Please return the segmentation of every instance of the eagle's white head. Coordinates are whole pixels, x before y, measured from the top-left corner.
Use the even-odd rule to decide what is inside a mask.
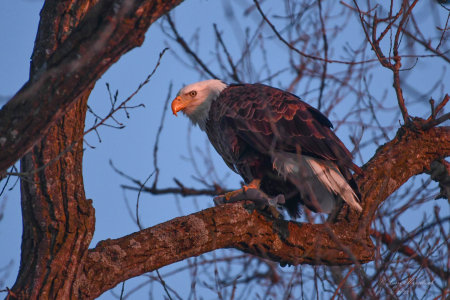
[[[206,128],[206,121],[207,121],[211,104],[227,86],[226,84],[219,80],[215,79],[211,79],[191,84],[184,87],[178,92],[177,96],[173,101],[171,106],[174,115],[177,116],[177,112],[181,111],[188,116],[188,117],[194,125],[198,125],[203,132]]]

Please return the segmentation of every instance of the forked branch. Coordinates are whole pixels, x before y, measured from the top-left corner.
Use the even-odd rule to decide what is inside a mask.
[[[336,224],[310,224],[268,219],[255,211],[252,203],[247,202],[225,205],[204,210],[194,214],[169,221],[119,239],[103,241],[90,251],[84,267],[84,273],[77,285],[81,294],[88,298],[93,298],[125,280],[170,264],[220,248],[235,248],[245,252],[285,264],[303,264],[344,265],[369,262],[374,258],[373,245],[369,237],[370,225],[377,207],[391,194],[413,176],[422,173],[429,168],[431,162],[442,156],[450,156],[450,128],[440,127],[431,128],[429,131],[420,133],[403,126],[392,141],[381,147],[375,156],[363,167],[366,177],[358,176],[357,181],[363,195],[364,209],[362,216],[354,211],[343,210],[343,214]],[[353,257],[348,257],[349,250]]]

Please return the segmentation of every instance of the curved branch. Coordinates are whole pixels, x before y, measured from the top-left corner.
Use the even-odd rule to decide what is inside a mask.
[[[148,27],[162,15],[182,2],[182,0],[161,1],[151,0],[100,0],[93,8],[89,10],[79,24],[67,38],[62,45],[57,48],[49,59],[9,102],[0,110],[0,174],[31,149],[64,114],[67,110],[71,108],[81,95],[93,85],[109,67],[128,51],[142,44]]]
[[[398,131],[394,139],[378,148],[374,157],[367,163],[362,168],[365,173],[365,177],[359,176],[356,179],[363,196],[364,208],[362,215],[359,217],[361,230],[368,230],[371,222],[378,207],[385,199],[399,188],[411,177],[428,171],[432,162],[438,159],[450,156],[450,127],[435,127],[426,131],[416,129],[423,127],[426,121],[415,117],[411,123],[401,127]]]
[[[90,250],[84,265],[84,272],[78,283],[79,292],[86,298],[94,298],[125,280],[182,260],[222,248],[236,248],[245,252],[285,264],[311,264],[346,265],[354,263],[341,248],[345,244],[361,264],[373,260],[372,245],[370,240],[361,240],[349,232],[347,224],[329,225],[342,246],[337,244],[324,228],[328,225],[291,222],[279,220],[268,219],[253,210],[254,206],[252,202],[241,202],[207,209],[191,215],[177,218],[172,220],[118,239],[102,241],[94,249]]]
[[[403,126],[392,141],[380,147],[373,158],[364,166],[365,176],[357,178],[365,202],[363,214],[359,215],[354,211],[343,210],[336,224],[314,224],[268,219],[253,210],[253,205],[249,202],[230,204],[212,208],[187,216],[178,218],[115,240],[102,241],[95,248],[90,250],[84,265],[84,271],[76,285],[79,294],[87,298],[94,298],[125,280],[176,262],[221,248],[235,248],[245,252],[285,264],[303,264],[344,265],[369,262],[374,259],[373,245],[369,236],[370,222],[378,206],[412,176],[422,173],[429,168],[431,162],[441,157],[450,156],[450,127],[437,127],[425,132],[419,132]]]

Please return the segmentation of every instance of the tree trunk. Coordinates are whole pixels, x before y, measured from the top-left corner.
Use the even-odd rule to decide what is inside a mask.
[[[86,200],[82,173],[83,146],[82,137],[84,130],[88,99],[90,92],[90,88],[61,119],[49,130],[48,134],[21,159],[21,172],[30,172],[39,168],[51,161],[74,142],[80,141],[59,159],[42,170],[29,175],[21,181],[21,200],[23,220],[23,231],[21,253],[21,261],[18,278],[12,290],[15,296],[20,299],[56,298],[69,299],[73,292],[73,283],[80,271],[95,229],[95,218],[92,200]],[[48,58],[79,22],[83,15],[83,10],[90,3],[85,1],[46,1],[41,13],[41,17],[30,68],[30,78],[36,75]]]
[[[66,112],[50,129],[44,138],[33,147],[21,160],[21,172],[28,174],[52,161],[50,165],[36,172],[25,175],[21,181],[21,200],[23,220],[23,230],[20,267],[18,277],[9,295],[10,299],[66,299],[83,297],[74,283],[82,273],[84,261],[95,230],[95,218],[92,200],[86,200],[82,173],[83,137],[88,98],[97,78],[93,78],[90,82],[86,82],[87,86],[78,97],[73,96],[71,102],[66,100]],[[47,0],[41,12],[41,18],[31,62],[29,85],[36,81],[50,59],[56,59],[54,55],[75,28],[79,23],[98,1],[80,0]],[[109,65],[100,67],[103,72],[124,53],[141,44],[148,26],[166,12],[178,5],[180,1],[169,1],[165,3],[154,1],[137,1],[143,6],[147,6],[147,13],[142,16],[145,20],[139,20],[140,30],[134,30],[134,34],[141,37],[135,41],[128,40],[128,44],[116,53],[114,58]],[[33,116],[38,110],[41,114],[46,107],[39,107],[42,103],[38,97],[28,99],[32,109],[24,115]],[[23,132],[23,137],[44,134],[42,130],[37,130],[32,123],[22,122],[29,133]],[[22,142],[26,139],[22,138],[15,146],[7,148],[14,152],[25,151]],[[9,121],[6,117],[7,130],[11,131],[10,124],[17,125],[12,115]],[[41,86],[41,90],[55,92],[49,83]],[[74,143],[73,148],[57,159],[58,155]],[[76,78],[72,78],[72,84],[77,84]],[[7,114],[9,110],[4,108],[2,112]],[[53,118],[52,113],[45,112]],[[100,9],[107,7],[99,5]],[[52,102],[45,99],[47,104]]]
[[[73,292],[73,284],[82,268],[82,263],[86,256],[89,245],[94,233],[95,223],[94,209],[92,205],[92,200],[86,200],[83,183],[82,168],[83,149],[81,140],[73,149],[65,154],[58,160],[43,170],[30,175],[26,179],[21,181],[23,228],[20,268],[18,278],[12,290],[19,299],[70,299]],[[86,110],[89,93],[84,96],[51,130],[48,135],[21,160],[21,172],[29,172],[40,167],[53,159],[83,133]]]

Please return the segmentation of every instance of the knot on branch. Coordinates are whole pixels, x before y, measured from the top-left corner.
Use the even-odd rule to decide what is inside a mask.
[[[440,117],[436,118],[439,113],[444,107],[448,102],[450,99],[450,97],[447,93],[444,98],[441,102],[436,108],[434,105],[435,101],[431,98],[429,102],[431,106],[431,114],[426,123],[426,127],[422,128],[425,130],[431,129],[431,128],[436,126],[450,119],[450,113],[445,114]]]
[[[439,199],[442,198],[446,199],[450,201],[450,163],[444,160],[436,160],[431,163],[429,172],[426,173],[430,175],[431,179],[439,183],[440,192],[435,199]]]
[[[432,128],[437,126],[450,119],[450,113],[443,114],[439,117],[437,117],[441,111],[450,99],[450,95],[446,94],[443,100],[435,108],[435,102],[432,98],[429,101],[431,108],[431,112],[430,116],[426,120],[419,117],[412,117],[408,115],[405,119],[405,127],[417,133],[430,130]]]

